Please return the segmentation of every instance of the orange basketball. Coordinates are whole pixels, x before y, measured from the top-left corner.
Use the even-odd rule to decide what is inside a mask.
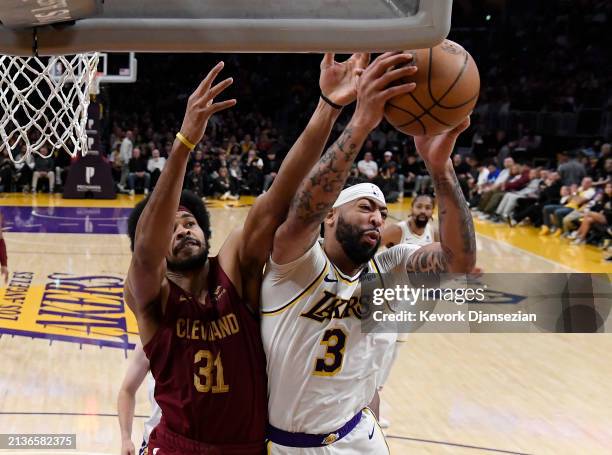
[[[446,40],[434,48],[406,51],[414,55],[414,63],[418,68],[418,72],[413,76],[407,78],[407,82],[416,82],[416,88],[413,92],[392,98],[387,104],[385,110],[385,117],[394,127],[407,134],[415,136],[422,135],[436,135],[452,129],[456,126],[473,110],[479,96],[480,80],[478,69],[472,57],[462,46],[449,40]]]

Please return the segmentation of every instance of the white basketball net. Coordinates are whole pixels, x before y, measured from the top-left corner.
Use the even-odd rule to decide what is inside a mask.
[[[62,149],[74,158],[80,151],[83,156],[87,151],[87,112],[90,100],[90,88],[97,70],[98,53],[64,56],[42,57],[0,56],[0,140],[14,162],[24,162],[33,152],[47,158],[56,150]],[[47,152],[41,152],[42,147],[47,147]],[[21,152],[25,144],[25,153]]]

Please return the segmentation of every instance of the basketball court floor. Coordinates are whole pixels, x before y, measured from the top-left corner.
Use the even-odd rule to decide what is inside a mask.
[[[122,300],[122,285],[130,260],[129,242],[125,233],[128,212],[139,198],[121,197],[113,201],[62,200],[60,196],[0,195],[0,209],[4,218],[11,281],[22,291],[7,293],[7,288],[0,288],[0,366],[0,433],[76,433],[77,451],[38,453],[119,454],[120,440],[115,398],[137,338],[136,322]],[[609,335],[545,334],[413,334],[403,346],[382,396],[384,416],[392,422],[387,432],[391,454],[612,454],[612,411],[609,388],[612,371],[612,339]],[[601,252],[592,247],[574,247],[559,239],[537,237],[534,230],[478,222],[478,265],[488,272],[612,272],[612,266],[603,262]],[[246,198],[236,203],[210,202],[213,231],[212,250],[215,254],[228,231],[243,222],[252,199]],[[138,392],[133,440],[137,448],[141,444],[142,424],[149,411],[145,388]],[[408,214],[408,201],[389,206],[392,217],[399,219]]]

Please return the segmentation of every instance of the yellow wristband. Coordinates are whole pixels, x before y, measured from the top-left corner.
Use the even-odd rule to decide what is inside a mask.
[[[188,148],[191,150],[193,150],[194,149],[196,145],[191,142],[180,132],[179,131],[176,135],[176,138]]]

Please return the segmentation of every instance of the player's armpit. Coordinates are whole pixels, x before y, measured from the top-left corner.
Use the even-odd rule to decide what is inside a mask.
[[[303,256],[306,252],[310,250],[319,237],[320,227],[315,225],[310,229],[304,229],[299,220],[290,218],[277,229],[274,239],[274,245],[272,253],[272,260],[277,264],[282,265],[293,261]]]
[[[408,273],[414,273],[418,272],[425,273],[442,273],[448,271],[449,254],[450,256],[452,254],[450,250],[445,251],[440,243],[432,243],[421,248],[414,252],[407,261],[406,267]]]

